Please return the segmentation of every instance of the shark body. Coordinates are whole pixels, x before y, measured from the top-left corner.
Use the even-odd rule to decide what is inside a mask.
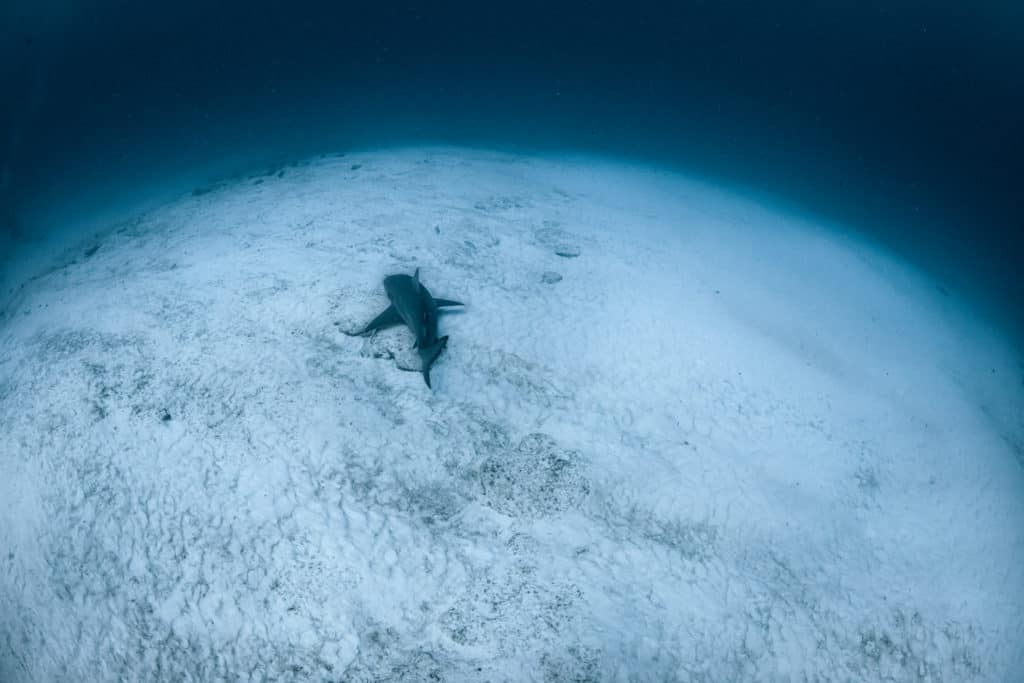
[[[420,280],[418,267],[413,276],[399,274],[387,276],[383,282],[390,305],[364,328],[352,336],[364,335],[400,324],[405,324],[415,336],[414,348],[418,350],[422,366],[422,373],[425,383],[430,387],[430,368],[447,344],[448,336],[437,337],[437,326],[439,309],[444,307],[463,306],[460,302],[446,299],[434,298]]]

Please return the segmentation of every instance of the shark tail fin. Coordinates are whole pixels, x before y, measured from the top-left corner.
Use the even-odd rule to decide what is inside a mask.
[[[426,385],[431,388],[430,372],[431,366],[446,346],[448,339],[448,335],[438,338],[432,345],[425,347],[421,347],[420,351],[422,362],[422,372]]]

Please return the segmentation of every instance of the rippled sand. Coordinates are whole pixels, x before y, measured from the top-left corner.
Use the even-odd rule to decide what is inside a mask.
[[[48,267],[6,287],[0,299],[0,669],[1,680],[1005,680],[1024,669],[1024,380],[1020,357],[949,292],[870,244],[681,176],[593,159],[558,160],[454,149],[407,149],[323,157],[205,188],[71,244],[42,245]],[[346,337],[384,309],[383,275],[416,269],[434,294],[468,304],[440,321],[450,341],[425,388],[404,327],[363,339]]]

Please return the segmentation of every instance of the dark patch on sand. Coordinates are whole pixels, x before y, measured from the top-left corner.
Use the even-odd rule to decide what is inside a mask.
[[[559,273],[551,271],[547,271],[542,274],[541,280],[545,284],[554,284],[560,282],[563,278]]]

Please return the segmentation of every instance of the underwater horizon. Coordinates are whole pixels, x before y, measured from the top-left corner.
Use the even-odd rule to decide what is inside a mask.
[[[468,3],[182,3],[159,9],[116,0],[86,6],[54,0],[0,7],[0,388],[0,682],[65,680],[524,681],[1016,680],[1024,665],[1024,348],[1024,126],[1024,12],[1007,2],[972,7],[948,3]]]

